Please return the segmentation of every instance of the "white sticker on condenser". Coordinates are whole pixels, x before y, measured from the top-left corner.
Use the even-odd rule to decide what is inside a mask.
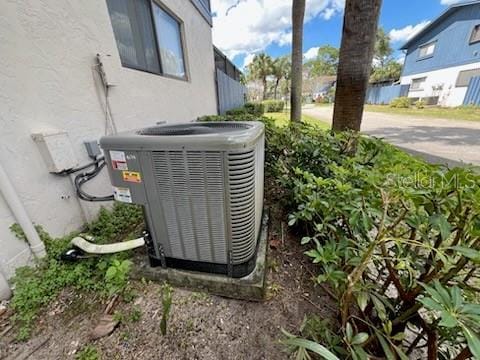
[[[113,187],[114,199],[121,202],[128,203],[132,203],[132,199],[130,189],[126,188],[118,187]]]
[[[121,151],[116,151],[112,150],[108,153],[110,153],[111,162],[112,164],[112,168],[115,170],[119,170],[123,171],[128,170],[128,167],[126,159],[125,152]]]
[[[118,151],[110,150],[110,157],[112,161],[126,162],[126,159],[125,152],[121,151]]]

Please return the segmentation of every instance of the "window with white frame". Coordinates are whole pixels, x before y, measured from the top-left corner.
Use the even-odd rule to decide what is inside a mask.
[[[433,42],[426,44],[419,47],[419,58],[424,58],[433,55],[436,46],[436,42]]]
[[[471,34],[470,41],[469,43],[471,44],[475,43],[480,42],[480,24],[476,25],[475,25],[473,29]]]
[[[423,90],[425,82],[426,82],[426,77],[424,77],[420,78],[412,79],[411,85],[410,86],[410,90],[415,91]]]
[[[469,84],[471,79],[474,77],[480,76],[480,68],[475,69],[460,71],[456,82],[456,87],[467,87]]]
[[[154,1],[150,0],[107,0],[108,8],[115,37],[121,60],[123,66],[139,70],[185,79],[186,75],[183,46],[182,31],[182,26],[179,20],[171,13]]]

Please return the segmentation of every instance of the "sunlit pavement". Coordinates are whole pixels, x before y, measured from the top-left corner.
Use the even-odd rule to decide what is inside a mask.
[[[459,165],[466,163],[480,165],[480,122],[426,118],[369,112],[364,112],[361,132],[377,137],[383,138],[389,142],[398,146],[409,152],[423,157],[428,161],[436,163],[445,163],[449,165]],[[333,112],[333,106],[305,106],[302,111],[306,114],[331,123]]]

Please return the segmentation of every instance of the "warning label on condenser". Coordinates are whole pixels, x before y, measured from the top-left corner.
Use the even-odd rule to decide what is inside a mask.
[[[121,187],[113,187],[114,199],[121,202],[128,203],[132,203],[132,199],[130,189]]]
[[[141,175],[139,172],[129,171],[123,171],[122,174],[123,180],[127,182],[140,183],[141,181]]]
[[[116,170],[123,170],[121,171],[128,170],[128,168],[125,153],[126,152],[120,151],[118,151],[110,150],[110,156],[112,164],[112,168]]]

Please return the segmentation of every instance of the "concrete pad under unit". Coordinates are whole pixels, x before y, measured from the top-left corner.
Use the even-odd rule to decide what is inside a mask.
[[[263,300],[265,296],[266,280],[265,282],[268,224],[268,211],[264,210],[262,221],[262,225],[259,236],[256,263],[254,270],[248,275],[242,278],[232,278],[222,275],[171,268],[151,267],[146,256],[135,257],[132,277],[139,279],[143,278],[154,281],[168,281],[172,286],[182,287],[197,291],[204,291],[213,294],[237,299],[248,300]]]

